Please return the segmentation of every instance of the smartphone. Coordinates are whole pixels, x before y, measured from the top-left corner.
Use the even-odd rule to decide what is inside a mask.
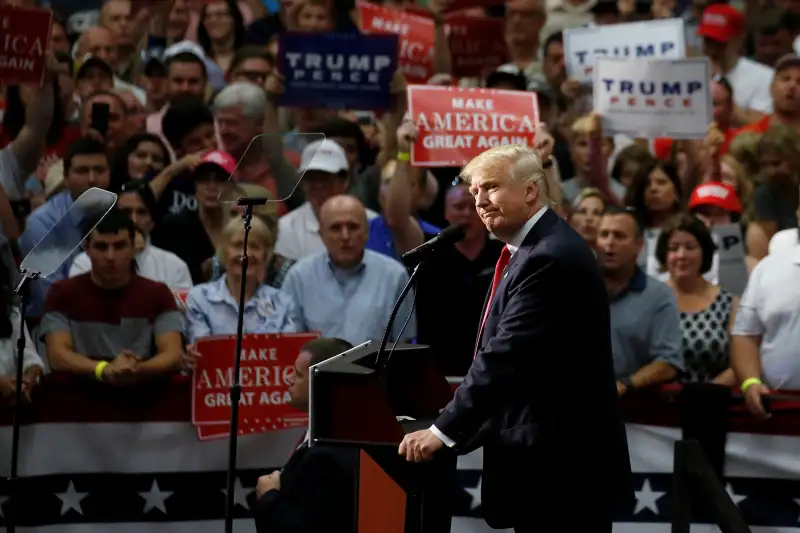
[[[9,201],[12,211],[14,215],[17,219],[23,220],[27,218],[30,214],[32,210],[30,201],[26,199],[22,200],[17,200]]]
[[[91,128],[105,137],[107,133],[109,123],[110,105],[106,103],[92,103]]]

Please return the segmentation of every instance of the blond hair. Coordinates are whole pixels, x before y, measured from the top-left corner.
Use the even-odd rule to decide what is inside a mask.
[[[253,217],[251,220],[251,230],[248,236],[248,243],[255,241],[259,242],[266,252],[265,262],[268,263],[273,253],[277,236],[277,232],[270,229],[270,228],[260,217]],[[228,254],[228,249],[231,243],[243,230],[243,223],[241,217],[233,217],[226,225],[223,229],[218,247],[216,251],[217,257],[222,265],[225,265],[229,259]]]
[[[477,170],[494,168],[500,165],[506,166],[512,180],[520,182],[535,182],[538,187],[538,194],[542,205],[553,205],[553,201],[560,194],[556,189],[557,184],[545,172],[540,158],[536,151],[528,146],[515,144],[498,146],[485,151],[474,158],[461,170],[461,179],[470,184],[472,183],[473,175]]]
[[[570,142],[574,142],[581,137],[586,137],[591,135],[594,127],[594,121],[595,119],[592,114],[587,114],[576,119],[572,124],[570,128]],[[609,152],[609,155],[613,152],[615,145],[614,136],[604,136],[602,140],[606,145],[602,147]]]

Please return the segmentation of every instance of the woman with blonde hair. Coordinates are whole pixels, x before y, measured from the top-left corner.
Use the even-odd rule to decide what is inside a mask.
[[[272,230],[258,217],[253,217],[247,245],[248,266],[242,281],[241,263],[244,241],[244,230],[242,220],[234,218],[227,224],[222,233],[217,254],[226,271],[218,280],[197,285],[188,293],[187,302],[188,338],[192,344],[201,338],[214,335],[227,335],[236,333],[239,299],[241,283],[245,282],[244,333],[287,333],[299,331],[300,324],[298,307],[290,295],[264,283],[267,268],[271,260],[276,239],[276,232]]]
[[[279,203],[275,198],[271,191],[259,185],[247,183],[239,183],[236,188],[236,194],[242,197],[254,198],[252,197],[267,198],[267,204],[253,207],[253,216],[258,218],[265,224],[272,234],[277,236],[278,230],[278,215]],[[266,284],[279,289],[288,270],[296,262],[273,252],[266,270],[266,276],[264,280]],[[225,267],[221,262],[217,254],[213,259],[211,281],[217,280],[225,271]],[[243,208],[232,203],[231,215],[237,218],[243,214]]]
[[[745,171],[745,167],[732,155],[729,153],[721,157],[720,162],[720,173],[721,181],[734,187],[737,196],[741,201],[743,208],[741,219],[742,224],[745,225],[752,219],[753,213],[752,197],[753,189],[753,185],[747,178]]]
[[[600,190],[596,188],[590,187],[583,189],[573,203],[570,221],[571,226],[577,231],[591,249],[595,249],[597,239],[599,224],[607,204],[604,196]]]

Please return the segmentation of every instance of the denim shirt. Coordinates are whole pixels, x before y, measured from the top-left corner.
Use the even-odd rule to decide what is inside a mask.
[[[191,343],[203,337],[218,335],[231,335],[236,334],[238,305],[228,289],[226,282],[228,276],[224,275],[217,280],[198,285],[191,289],[187,297],[188,338]],[[287,293],[262,283],[244,307],[244,334],[291,333],[302,331],[298,308],[292,297]]]

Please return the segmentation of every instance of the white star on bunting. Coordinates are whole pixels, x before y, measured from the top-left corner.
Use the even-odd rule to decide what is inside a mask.
[[[659,514],[657,501],[665,495],[665,492],[653,491],[650,484],[649,479],[645,479],[641,491],[635,491],[636,505],[634,510],[634,514],[638,514],[645,509],[649,509],[656,514]]]
[[[80,493],[76,491],[73,482],[70,480],[66,492],[55,494],[62,501],[61,512],[61,516],[66,515],[70,510],[74,510],[83,516],[81,501],[87,497],[89,493]]]
[[[153,509],[157,509],[166,514],[167,514],[165,503],[166,500],[172,496],[174,492],[170,491],[161,491],[156,481],[154,480],[149,491],[147,492],[138,492],[139,496],[143,498],[145,502],[143,513],[145,514]]]
[[[735,505],[737,505],[748,496],[744,495],[740,495],[735,492],[730,483],[728,483],[725,489],[728,495]]]
[[[481,499],[482,481],[482,477],[479,477],[478,482],[476,487],[472,488],[463,488],[471,497],[470,510],[473,510],[481,506],[482,501]]]
[[[255,490],[252,488],[248,489],[243,487],[239,478],[237,477],[234,484],[234,506],[239,505],[249,510],[249,505],[247,501],[247,497]],[[223,493],[227,495],[227,489],[221,489]]]

